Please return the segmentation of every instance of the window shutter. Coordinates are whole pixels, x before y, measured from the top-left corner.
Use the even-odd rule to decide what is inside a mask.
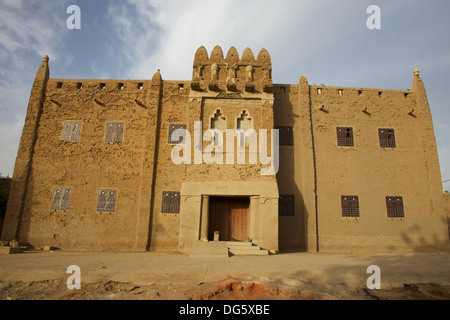
[[[66,142],[78,142],[80,137],[81,130],[81,126],[82,122],[80,121],[66,121],[64,124],[64,128],[63,133],[62,140]]]
[[[349,127],[338,127],[337,130],[337,138],[338,146],[349,147],[353,147],[354,143],[353,128]]]
[[[293,146],[293,127],[291,126],[279,126],[275,128],[279,130],[279,145],[282,146]]]
[[[186,127],[188,127],[184,124],[171,124],[169,125],[168,144],[181,144],[186,139],[185,134],[185,133],[181,136],[180,136],[178,140],[173,139],[173,133],[177,130],[182,129],[186,130]]]
[[[161,212],[164,213],[172,214],[176,214],[180,213],[180,192],[174,192],[164,191],[162,195],[163,195],[162,200]]]
[[[99,191],[97,206],[97,211],[100,212],[115,212],[115,208],[117,191],[115,190],[108,190],[104,189]]]
[[[123,137],[124,123],[122,122],[108,122],[107,124],[105,140],[106,143],[119,143],[123,141]]]
[[[387,214],[389,218],[403,218],[405,217],[402,197],[388,196],[386,198]]]
[[[69,188],[55,188],[54,190],[51,209],[54,210],[63,210],[65,211],[70,209],[71,189]]]
[[[341,197],[342,209],[342,216],[345,217],[360,217],[359,202],[358,196],[345,195]]]
[[[389,129],[385,128],[383,129],[379,129],[379,133],[380,147],[383,148],[396,148],[396,142],[394,129]]]
[[[279,200],[279,216],[295,216],[295,199],[294,195],[280,195]]]

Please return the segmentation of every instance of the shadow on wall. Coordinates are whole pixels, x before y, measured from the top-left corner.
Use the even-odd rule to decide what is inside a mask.
[[[293,216],[279,216],[279,247],[281,253],[294,252],[303,252],[307,250],[307,241],[308,237],[307,233],[306,222],[307,213],[306,213],[302,194],[298,187],[296,179],[301,173],[295,171],[296,167],[296,163],[294,147],[301,142],[296,140],[297,137],[293,134],[293,145],[284,145],[280,144],[280,148],[279,153],[280,157],[279,170],[277,174],[277,182],[280,195],[294,195],[294,207],[295,211]],[[274,113],[274,119],[275,127],[282,126],[289,126],[293,128],[296,120],[300,115],[295,114],[293,106],[290,100],[283,97],[290,92],[291,88],[284,86],[284,91],[274,90],[275,99],[282,100],[282,109]],[[312,213],[312,217],[316,213]]]
[[[440,251],[439,248],[445,248],[450,242],[450,229],[448,233],[449,238],[445,239],[437,239],[437,243],[434,241],[430,241],[431,235],[426,239],[423,232],[418,224],[414,224],[407,233],[403,232],[402,231],[401,236],[406,244],[411,248],[409,251],[418,253],[423,252],[435,252]],[[441,223],[448,226],[450,221],[448,217],[442,215],[440,219]],[[393,246],[388,248],[394,250]]]
[[[14,211],[18,212],[17,213],[17,226],[18,224],[16,235],[14,238],[19,241],[20,245],[26,246],[30,248],[30,249],[34,249],[34,245],[29,242],[30,225],[31,213],[31,209],[33,206],[35,200],[33,194],[34,189],[34,185],[33,172],[30,172],[30,177],[26,184],[25,188],[25,192],[23,197],[18,205],[19,209]]]

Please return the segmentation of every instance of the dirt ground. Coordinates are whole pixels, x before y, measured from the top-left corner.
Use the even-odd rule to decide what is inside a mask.
[[[305,253],[290,253],[258,257],[202,258],[191,258],[185,255],[169,253],[123,253],[67,252],[63,251],[45,252],[41,251],[10,255],[0,255],[0,300],[7,300],[399,300],[450,300],[450,254],[402,254],[348,255]],[[366,269],[372,265],[380,266],[381,273],[381,290],[368,290],[366,282],[369,276]],[[81,273],[81,289],[69,290],[66,283],[69,276],[66,269],[72,265],[80,266]]]

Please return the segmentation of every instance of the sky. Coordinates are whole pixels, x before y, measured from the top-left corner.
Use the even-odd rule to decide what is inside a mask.
[[[425,84],[432,114],[440,162],[442,181],[450,180],[450,35],[450,0],[339,0],[119,0],[0,0],[0,147],[0,176],[12,176],[31,89],[35,75],[45,55],[50,56],[50,78],[63,79],[150,79],[159,68],[165,80],[188,80],[192,78],[192,65],[195,52],[203,44],[210,54],[215,45],[221,46],[225,54],[233,45],[241,55],[247,46],[256,54],[263,48],[267,49],[272,59],[274,83],[297,84],[302,74],[311,83],[348,87],[360,87],[403,90],[412,88],[413,70],[417,67]],[[69,29],[66,21],[73,15],[66,10],[71,4],[80,7],[80,29]],[[369,29],[366,21],[374,14],[366,11],[371,4],[380,7],[380,29]],[[444,190],[450,190],[450,181],[443,183]]]

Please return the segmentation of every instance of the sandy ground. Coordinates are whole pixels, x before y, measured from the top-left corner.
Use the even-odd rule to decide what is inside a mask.
[[[44,252],[40,251],[11,255],[0,255],[0,300],[215,300],[359,300],[416,299],[450,300],[450,254],[388,254],[366,255],[344,255],[317,253],[290,253],[259,257],[191,258],[187,255],[163,253],[122,253],[68,252],[64,251]],[[367,268],[372,265],[380,266],[381,273],[381,290],[367,290]],[[68,290],[66,283],[68,277],[67,268],[72,265],[80,266],[81,273],[81,289]]]

